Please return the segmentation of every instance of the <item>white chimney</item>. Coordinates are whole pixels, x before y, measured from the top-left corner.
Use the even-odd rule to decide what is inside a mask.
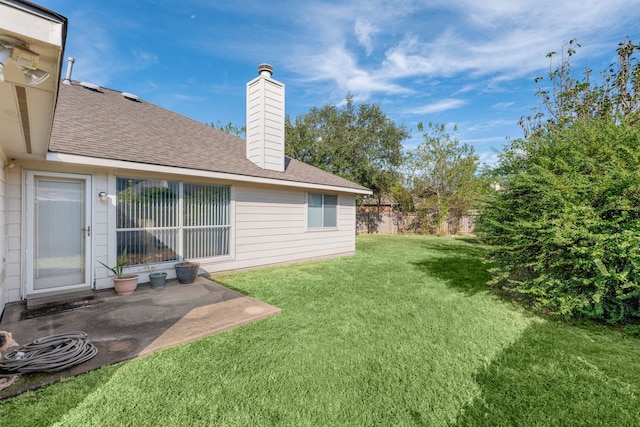
[[[284,146],[285,128],[284,124],[285,114],[285,85],[271,78],[273,70],[272,66],[268,64],[260,64],[258,68],[259,76],[247,83],[246,153],[247,158],[260,167],[264,169],[284,172]]]

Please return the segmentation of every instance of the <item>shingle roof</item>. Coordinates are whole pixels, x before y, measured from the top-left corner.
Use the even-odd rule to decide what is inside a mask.
[[[58,97],[49,149],[52,152],[165,166],[305,183],[332,186],[367,191],[364,187],[296,160],[285,158],[286,172],[264,170],[246,159],[245,140],[144,101],[135,101],[123,97],[121,92],[103,88],[98,92],[84,88],[76,81],[70,85],[61,84]]]

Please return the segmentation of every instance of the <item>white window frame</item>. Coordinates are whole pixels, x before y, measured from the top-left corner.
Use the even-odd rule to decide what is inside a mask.
[[[338,216],[339,204],[339,197],[337,194],[308,192],[306,195],[306,211],[307,215],[306,222],[307,231],[338,230],[338,222],[339,214]],[[317,196],[322,196],[322,206],[321,210],[322,214],[322,226],[316,227],[311,227],[309,223],[310,217],[310,198],[312,195]],[[325,223],[326,208],[325,197],[335,197],[335,225],[326,226]]]
[[[132,175],[118,175],[114,177],[116,186],[119,179],[149,180],[158,179],[164,180],[178,184],[177,217],[176,216],[177,224],[173,226],[160,228],[175,229],[177,232],[177,236],[175,252],[178,259],[164,261],[157,264],[173,264],[181,262],[185,259],[185,250],[184,246],[185,238],[185,232],[191,229],[206,227],[219,228],[227,228],[226,254],[197,258],[188,258],[201,261],[208,260],[212,260],[219,261],[231,258],[233,249],[233,232],[232,221],[234,209],[233,208],[233,191],[232,186],[225,184],[198,182],[184,181],[177,179],[154,178]],[[211,226],[204,226],[196,225],[186,226],[184,219],[185,212],[184,195],[184,189],[185,185],[211,186],[227,188],[227,209],[226,214],[227,224]],[[118,232],[127,231],[144,231],[146,227],[126,228],[118,228],[115,222],[114,247],[117,246],[118,237]],[[142,271],[142,264],[136,264],[131,266],[131,271],[135,272],[138,270]],[[118,206],[117,194],[116,190],[115,205]]]

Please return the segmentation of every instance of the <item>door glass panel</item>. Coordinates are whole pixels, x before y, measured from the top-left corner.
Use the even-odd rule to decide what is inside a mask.
[[[85,283],[85,237],[86,233],[85,214],[85,180],[73,180],[39,177],[35,178],[35,230],[34,237],[35,241],[34,280],[34,290],[41,290]]]

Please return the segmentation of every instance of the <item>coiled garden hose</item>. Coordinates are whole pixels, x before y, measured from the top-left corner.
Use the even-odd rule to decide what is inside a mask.
[[[69,368],[93,358],[98,352],[97,348],[87,340],[87,333],[79,331],[73,331],[39,338],[30,343],[5,353],[0,361],[0,376],[8,376],[21,373],[56,372]]]

